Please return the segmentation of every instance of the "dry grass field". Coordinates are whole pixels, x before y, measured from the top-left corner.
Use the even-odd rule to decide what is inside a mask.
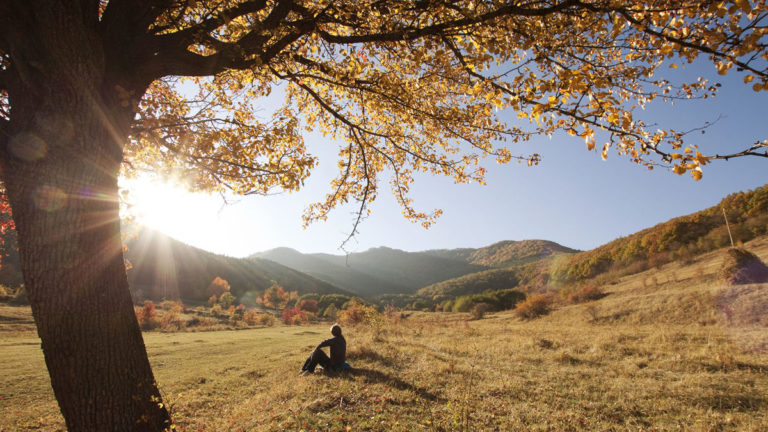
[[[328,336],[328,324],[218,332],[146,333],[145,339],[155,373],[179,430],[190,431],[528,431],[768,431],[768,284],[721,287],[715,278],[723,252],[717,251],[698,258],[686,266],[675,263],[625,278],[603,288],[608,296],[588,304],[562,305],[546,317],[524,322],[510,312],[491,314],[480,320],[471,320],[468,314],[414,314],[405,319],[345,328],[352,370],[335,375],[296,376],[299,368],[312,346]],[[48,381],[37,338],[24,322],[24,310],[0,306],[0,423],[0,431],[35,430],[64,430]],[[745,245],[768,262],[768,238]]]

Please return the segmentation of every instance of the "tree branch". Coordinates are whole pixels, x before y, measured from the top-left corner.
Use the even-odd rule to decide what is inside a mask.
[[[585,6],[578,0],[566,0],[558,4],[549,7],[532,9],[511,5],[503,6],[493,11],[482,14],[472,18],[459,19],[419,28],[410,26],[395,31],[345,36],[332,34],[322,30],[319,33],[323,39],[330,43],[340,43],[345,44],[375,42],[392,42],[412,40],[426,36],[443,34],[446,30],[466,27],[507,16],[540,17],[564,11],[574,6]]]

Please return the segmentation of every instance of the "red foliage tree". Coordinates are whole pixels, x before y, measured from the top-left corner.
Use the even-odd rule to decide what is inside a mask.
[[[298,305],[298,309],[309,312],[316,313],[317,313],[319,309],[317,300],[309,299],[305,299],[300,301]]]

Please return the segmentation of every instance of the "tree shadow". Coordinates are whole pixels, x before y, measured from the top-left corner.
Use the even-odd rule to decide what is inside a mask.
[[[381,354],[371,349],[364,347],[360,347],[356,351],[348,353],[347,357],[352,360],[367,360],[367,361],[379,363],[385,366],[392,367],[396,366],[396,362],[392,359]]]
[[[385,384],[399,390],[403,390],[412,391],[420,397],[429,401],[444,402],[444,400],[435,394],[423,388],[418,387],[395,376],[371,369],[353,367],[351,369],[339,372],[328,372],[327,376],[336,377],[342,379],[352,380],[357,376],[368,382]]]

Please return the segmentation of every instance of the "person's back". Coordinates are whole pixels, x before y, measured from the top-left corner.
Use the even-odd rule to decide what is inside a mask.
[[[340,327],[339,330],[339,334],[333,337],[322,342],[317,348],[328,346],[330,349],[330,358],[331,366],[335,367],[344,363],[346,358],[346,340],[340,332]]]

